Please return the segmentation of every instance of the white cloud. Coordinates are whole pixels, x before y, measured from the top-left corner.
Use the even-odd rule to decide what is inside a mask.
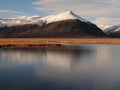
[[[0,13],[10,13],[19,14],[23,14],[23,12],[21,12],[10,10],[0,10]]]
[[[11,10],[1,10],[0,8],[0,16],[3,16],[4,14],[4,17],[9,17],[7,16],[12,17],[13,17],[25,15],[30,15],[27,13],[22,12]]]
[[[39,11],[43,11],[49,14],[52,14],[60,12],[67,10],[71,10],[77,13],[78,13],[78,15],[86,16],[99,17],[119,17],[120,13],[120,3],[119,5],[120,1],[118,0],[38,0],[35,2],[33,2],[33,5],[35,5],[35,9]]]
[[[98,25],[100,24],[107,25],[115,25],[120,24],[120,18],[113,18],[105,17],[102,17],[98,18],[94,21],[93,22]]]

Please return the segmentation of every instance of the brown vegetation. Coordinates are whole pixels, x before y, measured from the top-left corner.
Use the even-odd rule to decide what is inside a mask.
[[[32,47],[47,46],[60,46],[62,44],[120,44],[120,39],[118,38],[1,38],[0,41],[0,47]]]

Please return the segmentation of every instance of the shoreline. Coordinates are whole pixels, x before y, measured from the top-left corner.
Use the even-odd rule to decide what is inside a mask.
[[[51,46],[49,47],[54,46],[61,46],[63,44],[113,44],[120,45],[120,38],[0,38],[0,45],[1,49],[3,47],[46,47]]]

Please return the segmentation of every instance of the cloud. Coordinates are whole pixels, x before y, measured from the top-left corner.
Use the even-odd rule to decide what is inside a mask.
[[[36,10],[45,12],[49,14],[52,14],[60,12],[67,10],[72,10],[74,12],[78,13],[78,15],[86,16],[99,17],[119,17],[120,13],[120,3],[119,5],[120,1],[118,0],[38,0],[35,2],[33,2],[33,6],[34,5]]]
[[[23,14],[23,12],[21,12],[10,10],[0,10],[0,13],[8,13],[19,14]]]
[[[99,17],[101,18],[97,18],[97,19],[93,21],[94,23],[100,25],[98,24],[109,25],[115,25],[120,24],[120,18],[115,18],[103,17]]]
[[[22,12],[11,10],[4,10],[0,9],[0,16],[3,16],[4,14],[4,17],[13,17],[25,15],[30,15],[27,13]]]

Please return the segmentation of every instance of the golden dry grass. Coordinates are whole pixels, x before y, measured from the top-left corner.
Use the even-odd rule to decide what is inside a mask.
[[[1,48],[3,46],[39,46],[50,45],[50,46],[52,45],[64,43],[67,44],[120,44],[120,38],[0,38],[0,44]]]

